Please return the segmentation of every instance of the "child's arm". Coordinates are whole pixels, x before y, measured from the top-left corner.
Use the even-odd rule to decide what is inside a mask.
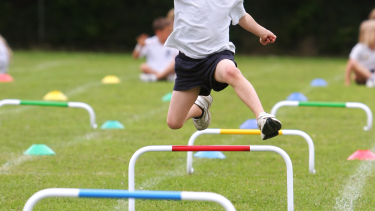
[[[349,59],[347,63],[345,74],[345,85],[348,86],[350,85],[350,76],[352,68],[352,65],[353,63],[351,59]]]
[[[259,37],[260,37],[260,43],[264,45],[271,44],[269,43],[274,43],[276,39],[276,37],[273,33],[261,26],[247,13],[239,20],[239,25],[246,30],[254,34]]]
[[[135,58],[139,58],[140,54],[140,52],[143,46],[145,45],[145,41],[148,37],[148,35],[146,34],[142,34],[136,38],[137,42],[137,45],[133,51],[132,55],[134,59]]]
[[[158,80],[161,79],[165,78],[169,75],[175,73],[174,69],[175,65],[175,60],[173,60],[166,68],[165,70],[159,73],[156,73],[156,75]]]

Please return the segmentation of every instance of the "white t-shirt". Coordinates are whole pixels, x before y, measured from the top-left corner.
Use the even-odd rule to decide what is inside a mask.
[[[154,37],[147,38],[145,41],[145,46],[142,47],[140,51],[140,57],[146,57],[146,63],[153,69],[158,72],[164,71],[167,66],[173,61],[178,54],[178,50],[173,48],[166,47],[161,43],[160,42],[157,36],[152,36]]]
[[[8,63],[9,58],[8,51],[8,50],[5,44],[2,40],[1,38],[0,41],[0,61]]]
[[[243,0],[174,0],[175,17],[174,22],[174,30],[168,38],[165,45],[169,47],[176,48],[190,58],[200,59],[204,58],[213,53],[229,50],[235,53],[235,47],[232,42],[229,41],[229,31],[230,21],[234,25],[238,24],[239,20],[246,14],[243,4]]]
[[[357,43],[353,48],[350,53],[349,58],[357,61],[362,65],[368,69],[371,70],[375,70],[375,50],[371,50],[366,44],[361,43]]]

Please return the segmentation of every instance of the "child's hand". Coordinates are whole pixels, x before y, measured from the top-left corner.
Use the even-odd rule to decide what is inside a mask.
[[[142,34],[136,38],[138,44],[142,46],[146,45],[145,44],[145,41],[149,36],[146,34]]]
[[[271,32],[267,30],[265,34],[263,34],[260,38],[260,42],[262,45],[266,45],[272,43],[274,43],[276,39],[276,36]]]

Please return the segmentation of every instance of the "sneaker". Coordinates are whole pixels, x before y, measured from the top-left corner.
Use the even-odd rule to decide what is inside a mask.
[[[258,127],[261,131],[261,138],[264,140],[277,136],[279,133],[280,128],[281,130],[282,125],[280,121],[275,118],[276,117],[272,115],[265,112],[261,112],[263,113],[260,113],[257,123]]]
[[[202,96],[200,94],[195,102],[195,104],[205,111],[202,117],[198,119],[199,118],[192,118],[193,120],[194,126],[195,126],[197,130],[202,130],[207,129],[211,122],[211,115],[209,109],[211,107],[213,100],[212,96],[211,95],[207,96]]]
[[[368,78],[366,82],[366,86],[369,88],[375,87],[375,74],[372,74],[370,78]]]
[[[142,73],[140,76],[140,80],[144,82],[153,82],[157,81],[157,79],[156,75],[152,74],[148,74]]]

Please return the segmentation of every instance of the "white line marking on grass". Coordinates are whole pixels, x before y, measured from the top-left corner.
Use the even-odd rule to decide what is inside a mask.
[[[70,65],[73,64],[78,63],[81,61],[71,60],[57,60],[55,61],[51,61],[45,62],[38,64],[35,68],[36,71],[41,71],[60,66]]]
[[[156,114],[159,114],[160,112],[165,110],[169,105],[163,105],[155,109],[151,110],[147,112],[141,113],[143,114],[135,115],[131,116],[131,118],[126,120],[126,121],[123,122],[126,123],[133,123],[138,121],[144,118],[146,118]]]
[[[7,114],[19,113],[27,110],[31,108],[32,107],[15,107],[17,108],[10,109],[6,109],[0,110],[0,115]]]
[[[362,194],[367,178],[372,172],[374,168],[375,164],[375,163],[374,163],[370,161],[362,161],[358,168],[357,167],[356,173],[351,176],[350,177],[347,182],[346,185],[340,193],[340,196],[336,198],[335,210],[344,211],[350,211],[354,210],[354,204],[357,200]]]
[[[367,177],[372,174],[373,171],[375,166],[375,162],[369,161],[359,161],[361,162],[357,168],[355,173],[352,175],[350,177],[346,182],[346,184],[344,188],[340,191],[340,196],[336,198],[336,203],[334,208],[335,210],[344,211],[350,211],[354,210],[354,203],[356,203],[357,199],[361,196],[366,183]],[[371,151],[375,151],[375,147],[372,147]]]
[[[53,148],[56,147],[67,147],[72,146],[88,141],[99,138],[101,135],[105,135],[104,131],[98,131],[91,132],[84,134],[85,135],[75,137],[72,141],[63,142],[49,145]],[[23,155],[22,155],[12,159],[12,158],[0,167],[0,174],[6,173],[10,172],[11,168],[13,168],[26,161],[34,159],[35,157]],[[137,115],[128,119],[127,123],[133,123],[138,121],[144,118],[147,118],[159,113],[163,110],[165,109],[166,105],[164,105],[156,109],[151,110],[148,112],[140,114],[142,115]],[[103,140],[107,140],[111,138],[111,136],[106,136],[108,137],[103,137]]]
[[[163,176],[159,176],[157,177],[151,178],[145,181],[138,186],[136,183],[136,190],[150,190],[157,185],[164,181],[172,178],[177,176],[181,176],[185,175],[186,167],[186,165],[185,164],[178,167],[174,170],[173,171],[169,171],[163,174]],[[128,208],[128,199],[119,199],[118,201],[117,199],[117,204],[118,205],[114,206],[113,210],[127,210]]]
[[[27,161],[33,160],[35,157],[30,156],[26,155],[22,155],[11,159],[4,164],[1,165],[0,170],[0,174],[6,174],[10,172],[11,168],[14,168],[12,167],[17,166]]]
[[[71,96],[84,92],[88,89],[93,87],[96,86],[100,85],[100,83],[98,82],[90,82],[92,83],[88,83],[77,87],[72,89],[73,90],[70,90],[64,93],[66,94],[64,95]]]

